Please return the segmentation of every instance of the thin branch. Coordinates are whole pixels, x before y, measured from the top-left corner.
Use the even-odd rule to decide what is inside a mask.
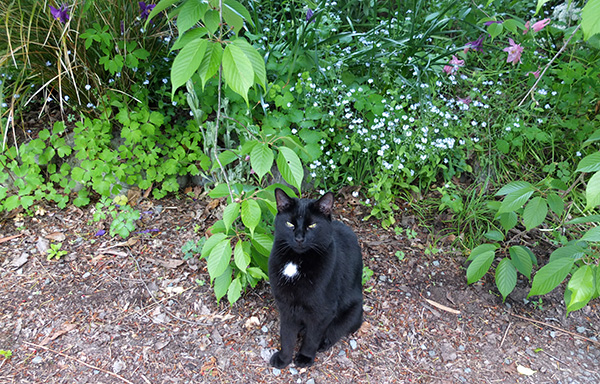
[[[525,96],[518,105],[517,108],[520,107],[533,92],[544,75],[553,62],[557,59],[566,48],[570,41],[582,25],[579,24],[560,49],[544,68],[542,72],[534,84]]]
[[[582,339],[597,345],[600,345],[600,342],[586,337],[581,335],[561,328],[538,320],[536,320],[522,316],[512,313],[510,313],[511,316],[516,317],[520,319],[543,325],[547,327],[553,328],[562,332],[570,335],[577,338]]]

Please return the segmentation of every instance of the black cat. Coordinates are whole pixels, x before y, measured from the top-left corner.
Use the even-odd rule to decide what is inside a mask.
[[[280,369],[291,363],[295,344],[300,335],[304,339],[294,360],[295,366],[304,367],[312,365],[317,351],[327,350],[342,337],[358,330],[362,322],[362,261],[361,250],[356,236],[349,227],[338,221],[332,221],[333,195],[330,191],[317,200],[291,198],[282,189],[276,189],[275,194],[278,212],[275,219],[275,238],[269,261],[269,275],[271,287],[280,315],[281,349],[272,356],[269,364]]]

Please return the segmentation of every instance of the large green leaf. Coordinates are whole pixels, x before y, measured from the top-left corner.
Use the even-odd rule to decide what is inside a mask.
[[[546,217],[548,211],[548,207],[545,199],[541,197],[535,197],[528,203],[523,212],[523,222],[525,226],[528,231],[534,228],[543,223]]]
[[[207,267],[209,275],[210,275],[211,281],[223,274],[226,270],[229,265],[231,259],[232,251],[230,242],[230,238],[225,238],[220,241],[213,247],[207,260]]]
[[[201,80],[203,89],[208,80],[214,76],[217,72],[221,64],[223,49],[220,44],[210,41],[209,41],[203,58],[198,69],[198,74]]]
[[[232,28],[236,36],[237,36],[244,24],[244,20],[242,16],[236,11],[225,3],[222,12],[223,20],[228,26]]]
[[[534,190],[533,186],[529,183],[524,181],[513,181],[515,182],[511,182],[500,189],[495,195],[498,196],[507,195],[511,193],[515,193],[521,191],[532,191]]]
[[[572,259],[577,260],[585,256],[584,249],[576,244],[571,244],[558,248],[551,253],[549,260],[551,262],[558,259],[567,257]]]
[[[567,286],[567,290],[569,290],[570,294],[567,301],[567,295],[565,301],[567,307],[567,314],[572,311],[580,309],[586,305],[592,298],[595,292],[594,275],[592,267],[588,265],[583,265],[573,274]]]
[[[588,182],[586,189],[586,201],[587,199],[586,209],[592,209],[600,205],[600,170],[592,176]]]
[[[177,17],[177,26],[180,36],[182,35],[196,24],[204,15],[209,5],[202,0],[187,0],[181,7],[181,9]]]
[[[531,275],[533,264],[530,256],[526,249],[522,246],[513,246],[509,248],[509,252],[512,262],[513,266],[515,266],[518,271],[529,279],[531,278]]]
[[[251,258],[248,252],[249,244],[239,239],[234,248],[234,261],[237,267],[243,272],[245,272],[249,264],[250,264]]]
[[[498,211],[499,215],[501,213],[512,212],[522,207],[532,195],[534,191],[530,190],[518,190],[520,191],[511,192],[505,196]]]
[[[596,34],[600,33],[600,0],[588,0],[587,4],[583,7],[581,14],[581,25],[584,37],[584,40],[588,40],[592,36]]]
[[[232,304],[234,303],[241,297],[242,287],[239,276],[238,278],[237,276],[230,284],[228,288],[227,295],[229,303]]]
[[[171,70],[172,96],[178,88],[189,80],[199,67],[205,54],[208,41],[202,38],[198,38],[190,42],[184,47],[181,50],[174,60]]]
[[[217,303],[227,293],[232,280],[232,268],[228,266],[224,273],[222,274],[214,280],[214,289],[215,295],[217,299]]]
[[[259,178],[260,181],[264,175],[271,170],[272,164],[273,166],[274,156],[273,151],[267,143],[259,142],[252,149],[250,156],[250,160],[252,168],[255,172]]]
[[[600,151],[599,151],[585,157],[580,161],[576,170],[578,172],[590,172],[588,173],[600,171]]]
[[[260,207],[257,201],[253,199],[247,199],[242,201],[241,208],[241,218],[244,225],[250,230],[251,234],[253,234],[255,229],[258,225],[260,221],[262,212]]]
[[[256,233],[252,235],[252,243],[255,249],[261,254],[265,256],[269,256],[271,250],[273,245],[273,236],[268,234]]]
[[[518,217],[516,213],[514,212],[506,212],[501,214],[500,215],[499,213],[498,218],[501,224],[505,231],[509,231],[511,229],[515,227],[518,221]]]
[[[226,229],[228,230],[230,229],[232,224],[239,215],[239,208],[240,204],[236,202],[232,203],[231,203],[224,209],[223,214],[223,221]]]
[[[476,258],[482,254],[488,253],[489,252],[494,253],[495,251],[498,247],[496,244],[481,244],[472,250],[468,258],[467,257],[467,261],[470,261]]]
[[[293,186],[297,188],[298,191],[301,191],[301,185],[304,174],[303,168],[300,160],[294,151],[286,147],[279,147],[279,154],[277,158],[277,166],[284,180]]]
[[[508,258],[503,258],[505,259],[501,260],[496,269],[495,276],[495,281],[498,288],[503,297],[503,302],[508,295],[513,291],[516,285],[517,279],[517,275],[515,267]]]
[[[264,59],[253,46],[249,44],[246,40],[242,38],[238,38],[231,43],[233,44],[241,49],[251,62],[254,73],[254,81],[266,89],[266,71]]]
[[[582,241],[595,242],[600,242],[600,225],[589,230],[585,233],[581,239]]]
[[[232,44],[228,44],[225,48],[222,59],[223,75],[225,81],[232,90],[243,97],[248,105],[248,91],[254,82],[255,75],[252,63],[246,54],[239,46]]]
[[[549,263],[540,269],[535,275],[532,283],[532,287],[527,297],[535,295],[543,295],[550,292],[560,284],[567,276],[570,272],[575,260],[571,258],[560,258]]]
[[[146,28],[151,19],[159,13],[163,11],[175,3],[179,1],[180,0],[161,0],[152,10],[149,15],[146,21],[144,28]],[[88,4],[94,3],[92,2],[86,2],[86,6]]]
[[[467,279],[468,285],[479,280],[487,273],[491,265],[494,258],[495,252],[491,251],[486,251],[486,252],[479,254],[471,263],[467,269]]]
[[[561,216],[564,210],[564,203],[563,199],[557,194],[555,193],[550,193],[547,197],[547,201],[550,208],[557,216]]]

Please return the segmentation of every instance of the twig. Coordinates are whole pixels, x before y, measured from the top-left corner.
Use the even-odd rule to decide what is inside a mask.
[[[563,45],[561,48],[544,68],[542,72],[538,77],[534,84],[525,96],[518,105],[517,108],[521,106],[525,102],[528,97],[536,88],[538,84],[550,66],[566,48],[570,41],[582,25],[579,24]]]
[[[502,347],[507,336],[509,330],[512,324],[510,321],[505,331],[499,347],[499,348],[503,348]]]
[[[512,313],[510,313],[511,316],[516,317],[521,319],[553,328],[562,332],[570,335],[587,341],[595,344],[600,345],[600,342],[586,337],[578,334],[561,328],[541,321],[532,319]]]
[[[37,348],[41,348],[48,351],[59,355],[88,367],[89,368],[101,371],[119,379],[126,383],[130,384],[134,384],[134,383],[115,373],[93,365],[89,364],[67,354],[52,349],[44,346],[24,341],[24,343],[28,344]]]
[[[430,304],[438,308],[439,309],[446,311],[453,314],[460,314],[460,311],[454,309],[441,304],[431,300],[425,298],[424,300],[428,302]]]

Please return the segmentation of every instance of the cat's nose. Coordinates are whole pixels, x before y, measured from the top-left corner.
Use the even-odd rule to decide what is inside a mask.
[[[298,244],[299,244],[303,243],[304,239],[304,237],[302,236],[297,235],[296,237],[295,235],[295,239]]]

